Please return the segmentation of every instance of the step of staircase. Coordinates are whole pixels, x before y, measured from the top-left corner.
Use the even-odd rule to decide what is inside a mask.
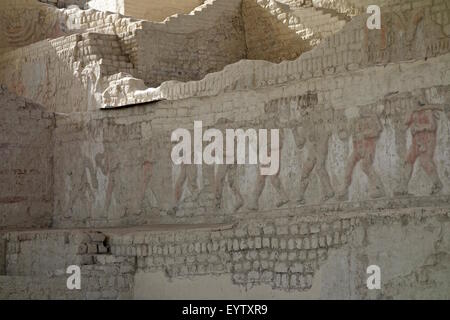
[[[311,30],[306,33],[311,33],[317,34],[322,38],[330,35],[340,30],[346,23],[346,21],[341,19],[337,16],[334,16],[330,13],[325,13],[321,10],[313,7],[307,7],[305,8],[301,7],[299,8],[292,8],[291,12],[294,17],[295,23],[297,23],[292,26],[296,29],[306,29]],[[298,34],[302,34],[302,32],[297,32]]]
[[[92,62],[98,62],[101,67],[102,74],[107,76],[121,72],[133,73],[134,67],[130,60],[129,56],[124,54],[120,45],[119,38],[115,35],[104,34],[98,33],[87,33],[82,35],[81,40],[77,43],[78,51],[78,58],[84,66]]]

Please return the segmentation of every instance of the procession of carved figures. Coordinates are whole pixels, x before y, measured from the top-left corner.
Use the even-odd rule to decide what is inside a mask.
[[[450,115],[450,106],[444,101],[437,103],[429,102],[424,92],[413,95],[393,94],[385,99],[382,104],[358,108],[358,116],[349,119],[345,114],[345,110],[338,111],[319,105],[317,94],[309,93],[299,96],[268,101],[265,105],[264,114],[257,122],[259,127],[268,129],[280,127],[280,152],[287,131],[291,131],[297,150],[307,152],[306,161],[297,161],[300,173],[296,204],[301,205],[305,204],[305,194],[314,173],[319,181],[323,201],[349,201],[349,191],[357,164],[367,178],[369,198],[374,199],[389,197],[381,178],[374,165],[379,140],[388,118],[395,133],[395,143],[400,161],[400,168],[397,179],[398,183],[394,189],[393,196],[409,196],[408,188],[416,162],[431,180],[430,195],[439,195],[444,187],[438,172],[436,162],[434,158],[437,144],[438,121],[441,116]],[[228,184],[235,200],[232,210],[237,211],[245,205],[248,210],[258,210],[258,203],[267,183],[271,184],[277,195],[276,207],[281,207],[291,202],[286,191],[290,186],[279,176],[284,158],[280,158],[280,169],[277,174],[270,176],[257,174],[252,194],[248,194],[248,201],[242,194],[238,181],[238,165],[217,165],[214,176],[214,188],[216,209],[221,209],[223,200],[224,188]],[[330,174],[327,168],[327,159],[333,132],[343,143],[351,143],[351,153],[347,156],[344,175],[340,186],[334,189],[330,181]],[[176,181],[175,194],[175,208],[179,207],[185,181],[190,194],[195,195],[194,202],[201,191],[197,183],[198,165],[184,165]],[[222,119],[215,127],[221,129],[238,127],[231,121]],[[410,145],[407,150],[408,131],[410,134]],[[289,113],[288,119],[282,119],[282,114]]]
[[[16,6],[13,2],[7,4],[9,8],[0,12],[0,26],[2,27],[0,31],[0,39],[6,40],[6,44],[13,48],[20,47],[49,38],[59,37],[67,34],[66,22],[62,14],[56,11],[52,7],[34,5],[34,7],[27,7],[19,3]]]
[[[102,136],[93,143],[85,143],[80,148],[81,157],[75,158],[69,156],[76,146],[71,144],[69,152],[63,143],[60,153],[68,154],[63,163],[57,163],[65,172],[62,181],[56,176],[61,190],[71,189],[56,201],[57,210],[71,214],[91,214],[119,219],[132,212],[138,216],[149,214],[188,215],[209,212],[226,213],[319,204],[394,198],[416,195],[444,195],[450,176],[448,170],[449,163],[448,136],[450,110],[448,88],[436,88],[416,93],[392,93],[376,103],[364,106],[348,106],[340,110],[321,105],[318,95],[314,92],[266,101],[260,115],[251,121],[221,118],[209,126],[224,133],[226,129],[279,129],[279,141],[280,167],[275,175],[261,175],[261,166],[232,164],[215,165],[173,164],[170,158],[171,147],[170,132],[164,131],[143,140],[140,135],[141,122],[132,125],[96,124],[87,127],[101,128]],[[106,142],[103,135],[109,135]],[[115,139],[121,137],[122,142]]]

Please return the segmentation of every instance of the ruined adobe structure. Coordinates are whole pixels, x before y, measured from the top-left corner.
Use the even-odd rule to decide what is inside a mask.
[[[324,0],[320,1],[208,0],[186,13],[190,0],[165,19],[136,16],[126,11],[128,0],[117,1],[117,8],[86,9],[87,1],[62,1],[6,0],[0,9],[0,155],[0,298],[107,298],[357,298],[450,298],[450,2],[445,0]],[[194,121],[202,121],[205,128],[280,128],[282,142],[279,174],[265,177],[258,174],[259,166],[174,165],[171,160],[171,132],[177,128],[192,129]],[[382,6],[382,30],[368,30],[365,9],[370,3]],[[82,289],[70,291],[66,286],[66,267],[75,264],[82,268]],[[381,267],[381,290],[366,289],[366,269],[370,264]]]

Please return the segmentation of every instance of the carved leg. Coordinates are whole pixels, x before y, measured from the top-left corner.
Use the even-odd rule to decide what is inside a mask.
[[[192,201],[196,201],[199,195],[199,190],[197,182],[197,165],[190,165],[187,169],[187,174],[188,184],[189,190],[192,196]]]
[[[323,194],[323,198],[325,202],[326,201],[334,197],[335,193],[331,185],[329,176],[324,164],[316,167],[317,172],[320,181]]]
[[[413,138],[412,145],[409,150],[405,161],[401,169],[401,180],[397,190],[394,193],[395,196],[406,196],[410,195],[408,189],[409,182],[412,176],[414,165],[418,156],[418,151],[417,142],[415,138]]]
[[[424,142],[424,151],[419,157],[419,159],[421,166],[431,179],[433,184],[431,193],[432,195],[437,194],[443,189],[443,185],[439,177],[435,163],[433,159],[434,157],[434,153],[436,145],[436,137],[434,132],[429,132],[426,136],[426,145]]]
[[[234,166],[229,166],[227,172],[228,170],[228,181],[230,189],[232,190],[236,198],[236,202],[234,208],[235,213],[238,210],[242,207],[244,203],[243,198],[240,192],[239,185],[237,179],[237,172],[236,174],[237,168]]]
[[[356,151],[354,150],[352,154],[351,154],[345,170],[344,181],[342,188],[338,193],[337,198],[340,200],[348,200],[348,189],[350,186],[352,181],[352,177],[353,171],[356,165],[360,160],[360,158]]]
[[[114,173],[109,176],[106,191],[106,200],[105,198],[106,205],[106,209],[109,210],[112,200],[112,196],[114,188],[115,183],[114,178]]]
[[[276,204],[276,207],[280,207],[289,202],[289,198],[288,198],[283,186],[279,177],[279,173],[278,173],[275,175],[271,176],[271,182],[274,187],[277,191],[280,199],[279,200]]]
[[[86,181],[85,185],[86,195],[87,193],[86,197],[88,201],[88,204],[91,205],[95,200],[95,195],[90,184],[89,184],[87,180]]]
[[[425,172],[428,174],[431,179],[433,184],[432,187],[431,193],[432,195],[439,194],[443,187],[443,185],[440,179],[438,174],[437,169],[432,158],[431,158],[425,154],[422,154],[419,158],[420,163]]]
[[[318,154],[317,160],[316,171],[319,177],[323,194],[324,202],[334,197],[335,193],[331,185],[330,178],[328,172],[326,168],[326,163],[328,152],[328,138],[320,147]]]
[[[178,206],[180,200],[182,195],[184,182],[185,182],[187,177],[186,170],[186,165],[182,165],[180,171],[180,172],[175,184],[175,198],[176,206]]]
[[[217,172],[215,178],[215,205],[217,209],[220,209],[223,195],[223,187],[226,175],[226,167],[223,165],[219,165],[217,168]]]
[[[362,168],[363,172],[367,175],[369,182],[369,194],[371,198],[377,198],[384,197],[385,195],[384,187],[381,180],[379,176],[373,167],[373,157],[371,156],[366,156],[362,161]]]
[[[75,191],[70,192],[70,197],[67,208],[64,208],[67,210],[63,213],[66,217],[70,217],[73,213],[74,208],[77,201],[80,197],[79,195],[81,191],[81,188],[78,188],[78,187],[74,189]],[[110,206],[107,206],[107,210],[108,208]]]
[[[251,210],[257,210],[258,208],[258,202],[261,195],[264,189],[266,180],[266,176],[264,176],[260,174],[258,174],[258,175],[255,188],[253,200],[252,198],[248,207]]]
[[[301,176],[300,183],[299,197],[297,201],[298,204],[303,204],[305,203],[304,196],[305,193],[309,184],[310,177],[311,173],[315,166],[316,162],[316,157],[314,157],[310,154],[309,154],[303,168]]]
[[[406,149],[407,145],[406,140],[407,142],[406,135],[406,128],[402,125],[398,123],[395,123],[394,126],[395,139],[396,151],[398,155],[401,159],[405,159],[407,154],[407,150]],[[401,121],[396,120],[399,122]]]

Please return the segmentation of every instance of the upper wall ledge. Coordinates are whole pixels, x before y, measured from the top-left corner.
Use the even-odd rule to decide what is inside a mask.
[[[349,72],[372,66],[431,58],[450,52],[450,2],[444,3],[438,0],[431,1],[403,0],[403,5],[399,6],[398,1],[394,1],[396,7],[382,7],[383,23],[381,30],[368,30],[366,24],[369,14],[363,14],[356,17],[339,32],[327,38],[312,50],[301,55],[298,59],[277,64],[264,61],[243,60],[227,66],[221,71],[206,75],[202,80],[185,82],[169,81],[162,83],[159,87],[142,90],[129,85],[127,79],[122,79],[117,82],[113,82],[103,95],[103,108],[111,108],[162,100],[178,100],[192,97],[213,96],[227,91],[263,88],[269,86],[285,84],[292,81],[305,80]],[[120,95],[113,95],[112,92],[120,92]],[[116,90],[120,87],[128,90]],[[142,88],[143,83],[138,87]]]
[[[142,80],[134,78],[128,74],[117,74],[106,79],[104,87],[94,95],[99,98],[98,107],[103,108],[121,107],[161,100],[177,100],[191,97],[214,96],[226,91],[263,88],[269,86],[285,84],[292,81],[300,81],[357,70],[372,66],[411,60],[421,60],[448,53],[450,49],[450,2],[441,0],[392,0],[393,6],[382,7],[382,30],[368,30],[366,26],[368,15],[364,14],[356,17],[339,32],[323,40],[317,47],[301,55],[298,59],[277,64],[264,61],[244,60],[227,66],[221,71],[206,75],[202,80],[185,82],[171,81],[164,82],[158,88],[147,88]],[[54,50],[56,43],[73,36],[43,41],[1,55],[0,60],[4,63],[21,56],[25,58],[32,50],[42,56],[45,50],[33,50],[41,46],[47,50]],[[230,0],[215,0],[208,3],[217,3]],[[80,9],[66,9],[67,12],[76,11]],[[108,13],[94,12],[99,16]],[[207,9],[203,8],[199,13]]]

